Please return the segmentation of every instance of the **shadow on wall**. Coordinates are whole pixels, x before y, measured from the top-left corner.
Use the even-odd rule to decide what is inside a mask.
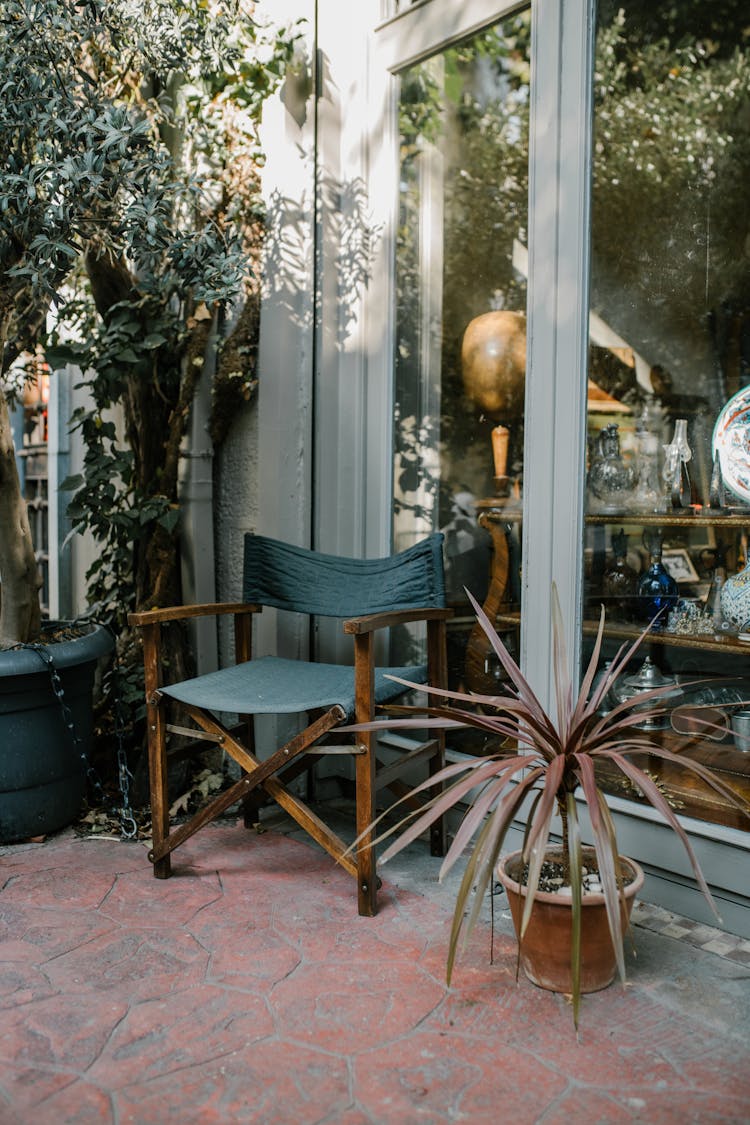
[[[311,296],[316,287],[315,278],[310,275],[310,245],[314,247],[316,276],[320,278],[325,264],[327,274],[335,277],[337,313],[335,339],[338,350],[342,349],[356,320],[356,308],[372,276],[373,251],[383,227],[375,225],[368,210],[366,188],[361,178],[340,181],[323,175],[320,186],[320,197],[325,230],[325,237],[316,241],[312,236],[312,208],[306,205],[306,200],[299,201],[274,192],[268,205],[264,255],[264,300],[287,312],[290,324],[299,329],[310,330],[313,319]]]
[[[312,296],[325,265],[327,278],[333,277],[336,289],[335,318],[325,318],[321,325],[327,352],[342,353],[354,327],[359,301],[372,276],[373,251],[382,229],[374,225],[368,211],[365,185],[361,179],[339,180],[324,176],[320,186],[321,209],[325,217],[325,238],[315,242],[312,235],[314,216],[310,196],[296,199],[277,191],[271,195],[267,208],[264,248],[263,303],[276,324],[283,324],[295,340],[304,341],[303,348],[311,350],[315,311]],[[217,500],[216,554],[218,598],[236,598],[238,577],[242,570],[243,533],[256,527],[259,498],[257,411],[254,400],[235,415],[217,459],[215,489]],[[220,660],[223,664],[232,652],[233,639],[225,621],[221,623]],[[259,369],[258,378],[273,377]]]

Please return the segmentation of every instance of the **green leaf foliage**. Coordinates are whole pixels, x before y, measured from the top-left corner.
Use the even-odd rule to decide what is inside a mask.
[[[6,0],[0,18],[0,316],[16,349],[42,341],[52,364],[77,364],[84,373],[95,404],[75,421],[87,447],[83,484],[70,512],[98,537],[106,556],[112,527],[124,525],[124,513],[137,508],[140,531],[154,523],[172,532],[180,513],[166,510],[177,498],[162,478],[164,468],[145,449],[163,443],[181,400],[196,372],[185,373],[197,309],[237,302],[252,271],[253,245],[246,234],[257,213],[257,177],[248,175],[249,192],[240,193],[232,222],[227,220],[227,170],[238,157],[260,160],[257,127],[263,102],[277,87],[293,49],[294,33],[257,25],[251,4],[233,0],[207,5],[201,0]],[[163,408],[139,419],[129,405],[134,380],[150,381]],[[125,438],[131,449],[120,449],[110,412],[118,403],[126,406]],[[50,306],[57,310],[51,336],[44,333]],[[133,600],[121,586],[123,613]],[[149,437],[149,425],[163,432]]]

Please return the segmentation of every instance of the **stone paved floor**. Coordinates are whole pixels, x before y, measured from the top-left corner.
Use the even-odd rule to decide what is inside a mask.
[[[515,979],[515,948],[507,918],[497,906],[492,964],[489,922],[483,919],[459,961],[450,990],[444,984],[444,962],[450,922],[449,894],[436,883],[437,860],[420,859],[425,878],[420,892],[408,861],[384,868],[380,912],[374,920],[357,917],[352,880],[316,849],[276,830],[257,835],[228,822],[206,829],[177,852],[175,877],[165,883],[153,880],[143,844],[59,835],[42,844],[0,849],[0,1125],[224,1125],[408,1125],[465,1122],[474,1125],[643,1122],[652,1125],[750,1123],[750,981],[746,962],[685,941],[678,918],[642,905],[635,935],[638,958],[629,957],[629,983],[583,998],[581,1030],[576,1037],[567,1000]]]

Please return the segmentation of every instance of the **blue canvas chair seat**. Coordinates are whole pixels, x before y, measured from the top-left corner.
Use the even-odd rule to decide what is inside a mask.
[[[245,536],[242,602],[154,609],[130,615],[129,621],[143,632],[153,846],[149,855],[158,879],[171,875],[171,852],[211,820],[241,800],[246,810],[246,823],[255,821],[260,803],[276,801],[357,880],[359,913],[371,916],[376,910],[375,854],[371,845],[376,793],[384,784],[401,796],[400,768],[424,759],[432,775],[444,766],[444,746],[442,733],[403,756],[403,761],[379,767],[375,732],[363,731],[348,735],[345,746],[331,744],[331,733],[346,720],[359,724],[371,722],[377,706],[394,701],[406,690],[387,675],[444,688],[447,680],[445,622],[452,613],[445,606],[441,534],[436,534],[391,557],[361,560],[323,554],[258,535]],[[241,778],[178,828],[170,825],[167,759],[167,732],[199,736],[217,742],[241,767]],[[343,633],[352,637],[352,665],[329,664],[268,656],[252,659],[252,617],[265,606],[304,615],[341,618]],[[162,662],[161,629],[170,622],[212,614],[233,616],[236,664],[231,667],[175,683],[165,683]],[[319,754],[343,752],[353,755],[355,779],[356,835],[366,834],[353,856],[344,841],[289,787],[289,782]],[[427,663],[420,666],[381,668],[375,666],[375,637],[381,630],[420,621],[427,624]],[[253,717],[259,715],[305,715],[303,727],[287,742],[262,760],[256,755]],[[438,821],[430,837],[433,854],[444,854],[444,828]],[[188,728],[167,721],[167,707],[177,707],[195,726]],[[239,716],[239,731],[225,722],[226,715]]]
[[[213,673],[206,674],[162,689],[163,693],[178,701],[205,708],[213,712],[237,712],[245,714],[289,714],[339,706],[346,712],[347,718],[354,717],[356,701],[353,667],[321,663],[309,663],[274,657],[263,657]],[[427,666],[375,668],[374,693],[376,705],[382,705],[398,698],[404,691],[403,686],[385,677],[393,676],[419,683],[426,683]]]

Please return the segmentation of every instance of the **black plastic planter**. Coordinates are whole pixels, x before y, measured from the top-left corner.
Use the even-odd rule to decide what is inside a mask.
[[[48,663],[38,651],[28,647],[0,652],[0,843],[12,843],[49,833],[68,825],[80,811],[85,791],[86,767],[91,748],[93,724],[92,691],[97,661],[114,646],[110,634],[100,626],[92,626],[82,636],[44,646],[59,676],[63,692],[62,701],[53,691]]]

